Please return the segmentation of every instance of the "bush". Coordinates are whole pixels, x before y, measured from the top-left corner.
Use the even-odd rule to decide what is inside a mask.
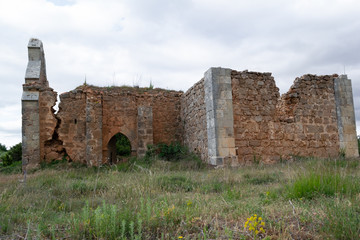
[[[6,146],[0,143],[0,154],[2,152],[6,152],[7,151]]]
[[[7,166],[11,165],[16,162],[20,162],[22,159],[22,147],[21,143],[19,143],[17,144],[10,148],[11,149],[4,154],[3,155],[2,154],[0,158],[3,164],[3,166]]]
[[[358,146],[359,156],[360,154],[360,134],[358,137]]]

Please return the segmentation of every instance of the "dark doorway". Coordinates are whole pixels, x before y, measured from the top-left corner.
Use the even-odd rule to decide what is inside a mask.
[[[125,135],[121,133],[116,133],[110,140],[108,144],[108,160],[110,164],[116,163],[120,161],[131,154],[131,144],[129,140]]]

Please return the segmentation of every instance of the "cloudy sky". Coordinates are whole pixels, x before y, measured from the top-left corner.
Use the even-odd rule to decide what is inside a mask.
[[[320,74],[346,73],[352,81],[358,129],[360,135],[360,1],[354,0],[167,0],[0,0],[0,82],[0,143],[11,146],[21,141],[21,97],[27,60],[27,44],[30,37],[38,38],[43,41],[47,67],[47,74],[50,86],[60,93],[73,89],[84,82],[86,76],[87,83],[103,86],[122,85],[132,85],[149,86],[150,81],[157,87],[179,90],[186,90],[203,77],[204,72],[211,67],[226,67],[238,70],[246,70],[265,72],[272,72],[281,93],[286,92],[295,78],[307,73]]]

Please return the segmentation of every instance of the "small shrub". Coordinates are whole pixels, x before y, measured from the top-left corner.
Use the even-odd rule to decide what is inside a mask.
[[[157,155],[161,158],[167,161],[177,161],[183,158],[188,152],[187,148],[178,143],[172,143],[168,145],[164,143],[159,143],[161,144],[154,145],[150,145],[148,146],[148,150],[146,154],[147,157],[153,157]]]
[[[164,159],[168,161],[176,161],[180,159],[182,155],[186,153],[187,151],[187,149],[178,143],[171,143],[170,145],[164,144],[160,144],[158,145],[159,151],[159,156]]]

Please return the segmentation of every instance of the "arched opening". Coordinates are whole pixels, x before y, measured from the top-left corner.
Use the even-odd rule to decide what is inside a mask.
[[[108,161],[110,164],[115,163],[122,160],[124,158],[131,155],[131,144],[129,140],[125,135],[121,133],[116,133],[110,140],[108,144]]]

